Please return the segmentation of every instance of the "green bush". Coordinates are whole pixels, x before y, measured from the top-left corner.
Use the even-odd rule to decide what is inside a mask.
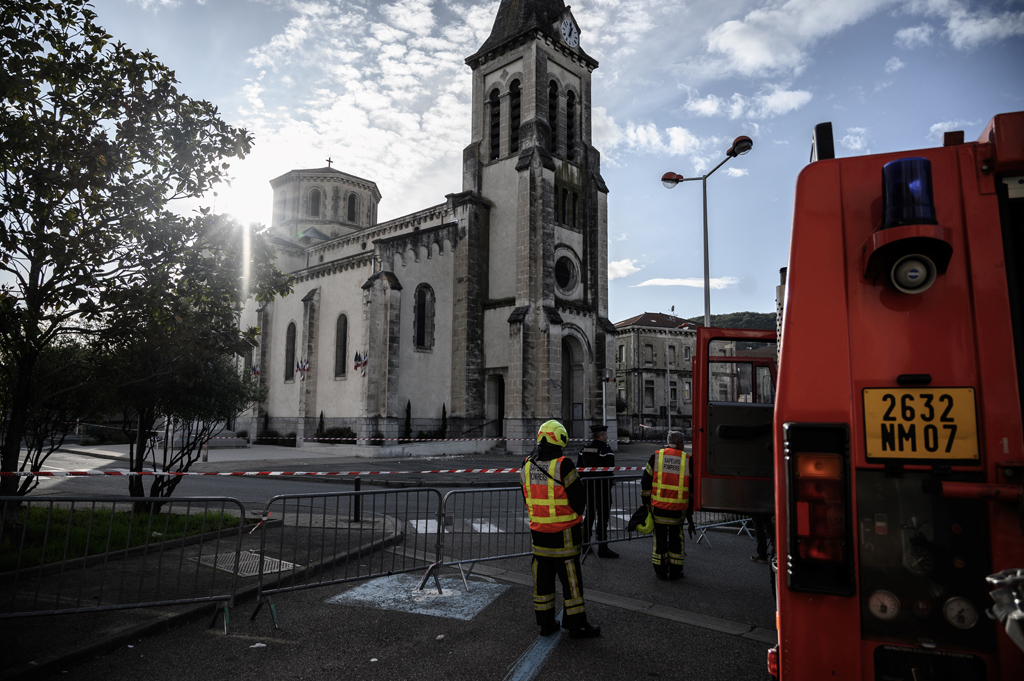
[[[283,436],[277,430],[267,430],[256,438],[255,444],[284,446],[289,447],[296,447],[296,434],[293,432]]]
[[[627,439],[631,438],[630,430],[622,428],[618,428],[618,438]]]
[[[385,443],[384,435],[381,431],[377,431],[372,434],[369,444],[375,446],[383,446]]]
[[[349,426],[333,427],[325,429],[323,436],[329,444],[356,444],[356,434]]]
[[[244,439],[248,439],[248,434],[247,430],[242,429],[235,432],[235,436],[238,438]]]

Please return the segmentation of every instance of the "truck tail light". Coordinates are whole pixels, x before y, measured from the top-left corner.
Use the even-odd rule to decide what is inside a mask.
[[[778,679],[779,669],[779,650],[777,644],[775,647],[771,648],[767,651],[767,665],[768,673],[774,678]]]
[[[795,505],[800,554],[802,558],[825,561],[841,561],[843,557],[843,530],[845,518],[842,471],[842,459],[840,455],[823,453],[797,453],[795,467]]]
[[[787,546],[787,583],[792,590],[852,596],[855,592],[854,569],[852,554],[851,492],[849,470],[849,430],[845,424],[800,424],[788,423],[784,425],[785,453],[787,467],[789,528]]]

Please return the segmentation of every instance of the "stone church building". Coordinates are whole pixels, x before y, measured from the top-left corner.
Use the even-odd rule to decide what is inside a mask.
[[[550,417],[563,421],[573,438],[587,439],[590,425],[607,421],[612,439],[615,435],[615,383],[602,384],[614,367],[615,328],[608,318],[607,189],[600,172],[600,157],[591,140],[591,74],[599,64],[583,50],[578,24],[562,0],[502,0],[489,38],[466,61],[473,74],[471,143],[463,151],[463,186],[440,203],[384,223],[376,220],[381,195],[375,183],[332,167],[293,170],[271,181],[274,192],[272,230],[280,269],[293,275],[293,293],[258,309],[250,303],[240,323],[261,328],[261,344],[245,362],[269,390],[268,400],[236,421],[254,435],[272,430],[309,441],[322,421],[326,427],[348,426],[360,437],[396,438],[439,430],[444,416],[447,438],[494,438],[515,453],[531,449],[538,426]]]

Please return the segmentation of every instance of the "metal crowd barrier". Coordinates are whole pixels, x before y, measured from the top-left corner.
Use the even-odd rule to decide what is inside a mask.
[[[250,528],[224,526],[225,515],[245,519],[245,508],[235,499],[214,497],[146,498],[122,497],[0,497],[0,513],[8,513],[0,525],[0,618],[211,602],[222,605],[225,633],[229,630],[229,609],[234,606],[239,577],[257,577],[255,618],[264,604],[268,604],[276,628],[280,628],[272,596],[280,593],[411,572],[422,572],[421,590],[432,575],[438,592],[442,592],[437,572],[443,567],[458,568],[468,591],[468,577],[477,563],[531,555],[529,520],[519,485],[499,488],[453,490],[444,496],[435,488],[410,488],[276,496],[266,503],[256,538]],[[611,490],[609,526],[603,543],[651,539],[627,530],[628,519],[641,502],[640,475],[616,476]],[[704,530],[732,525],[750,535],[747,516],[697,511],[694,519],[701,538],[712,546]],[[198,525],[199,534],[183,539],[170,539],[172,517]],[[87,556],[74,552],[81,533],[74,525],[95,538]],[[597,484],[593,492],[599,502],[607,487]],[[39,545],[50,545],[48,556],[34,550]],[[134,528],[136,545],[130,544],[127,535]],[[594,531],[591,547],[599,541]]]
[[[215,497],[188,497],[160,499],[132,497],[60,497],[0,497],[0,600],[0,619],[197,603],[219,603],[223,611],[225,632],[229,631],[229,608],[234,605],[244,509],[235,499]],[[172,538],[177,527],[184,522],[197,533],[183,538]],[[229,516],[240,520],[233,527],[224,523]]]
[[[441,499],[439,490],[428,488],[410,488],[397,490],[281,495],[268,500],[264,510],[260,541],[259,585],[254,620],[264,603],[268,604],[276,629],[279,623],[272,597],[274,594],[396,574],[423,571],[427,574],[441,561]],[[439,593],[442,589],[435,572],[435,580]]]

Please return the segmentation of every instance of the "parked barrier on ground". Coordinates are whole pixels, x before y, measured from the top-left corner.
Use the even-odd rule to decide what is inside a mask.
[[[225,632],[229,627],[229,611],[236,593],[238,560],[245,513],[242,504],[231,498],[197,497],[193,498],[108,497],[0,497],[0,618],[60,614],[208,602],[223,606]]]
[[[439,490],[428,488],[288,495],[275,496],[266,505],[263,518],[272,520],[261,525],[259,586],[257,607],[252,616],[254,620],[265,602],[269,607],[276,628],[279,624],[272,596],[279,593],[408,572],[424,572],[440,562],[442,534],[440,517],[441,499]],[[442,587],[434,574],[439,593]],[[402,550],[388,550],[398,545]]]

